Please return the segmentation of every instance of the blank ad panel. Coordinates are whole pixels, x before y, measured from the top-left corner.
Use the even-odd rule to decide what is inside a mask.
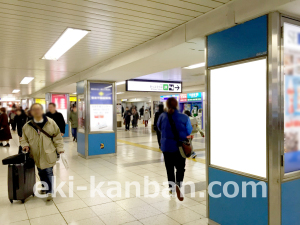
[[[266,66],[266,59],[259,60],[227,66],[222,68],[212,69],[210,72],[210,129],[210,137],[211,165],[217,166],[266,178],[266,115],[266,107],[267,103],[266,98],[267,91],[266,76],[267,71]]]

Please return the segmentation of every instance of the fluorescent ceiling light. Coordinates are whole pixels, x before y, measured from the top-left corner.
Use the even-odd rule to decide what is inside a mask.
[[[3,97],[5,98],[1,98],[0,101],[0,102],[9,101],[19,101],[21,100],[16,100],[16,98],[14,97]]]
[[[21,84],[27,84],[31,82],[34,78],[35,77],[24,77],[20,83]]]
[[[78,93],[76,92],[72,94],[76,95]]]
[[[119,95],[117,94],[123,94],[125,92],[119,92],[115,94]]]
[[[15,89],[11,92],[13,93],[17,93],[21,91],[19,89]]]
[[[193,69],[202,67],[206,66],[205,65],[204,61],[203,63],[200,63],[192,65],[185,67],[182,68],[184,69]]]
[[[120,81],[122,82],[116,82],[117,87],[119,85],[125,84],[125,81]]]
[[[42,59],[51,60],[57,60],[66,52],[71,48],[78,42],[86,35],[90,32],[86,30],[67,28],[64,32],[54,44],[43,57]]]

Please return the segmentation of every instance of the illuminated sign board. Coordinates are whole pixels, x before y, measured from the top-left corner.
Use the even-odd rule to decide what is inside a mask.
[[[178,102],[179,98],[179,95],[166,95],[164,96],[160,96],[160,102],[164,102],[168,100],[166,99],[173,97],[177,99]]]
[[[201,93],[202,92],[196,92],[196,93],[180,94],[179,99],[180,102],[197,101],[201,101],[202,100]]]
[[[141,80],[127,80],[126,83],[126,91],[146,92],[162,92],[177,93],[181,93],[182,91],[182,84],[181,82],[167,81],[159,81]]]

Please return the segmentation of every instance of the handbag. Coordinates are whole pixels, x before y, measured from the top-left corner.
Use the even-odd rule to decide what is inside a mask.
[[[183,158],[189,158],[191,155],[193,150],[192,139],[187,139],[186,137],[186,140],[182,141],[180,139],[179,133],[176,127],[176,125],[173,119],[171,114],[168,114],[169,123],[170,123],[172,131],[176,141],[179,148],[180,153]]]

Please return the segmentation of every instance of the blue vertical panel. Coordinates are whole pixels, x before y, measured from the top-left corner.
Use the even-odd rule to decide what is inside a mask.
[[[296,225],[300,224],[300,179],[291,181],[283,183],[282,184],[282,194],[281,199],[282,197],[282,204],[281,202],[282,208],[282,225]]]
[[[214,194],[223,194],[220,198],[209,197],[209,218],[214,221],[220,224],[225,225],[268,225],[268,197],[262,197],[262,190],[261,186],[258,186],[257,191],[257,197],[255,198],[252,197],[252,189],[249,185],[246,192],[247,194],[245,198],[242,197],[242,182],[248,182],[252,181],[256,183],[260,181],[220,170],[212,168],[209,168],[209,183],[216,181],[223,183],[221,186],[217,185],[214,185],[212,190]],[[223,188],[224,184],[229,181],[232,181],[237,183],[239,187],[239,194],[233,198],[229,198],[224,195]],[[228,185],[228,194],[234,194],[234,189],[233,185]]]
[[[220,32],[209,35],[207,40],[208,48],[207,58],[208,60],[207,65],[209,67],[232,62],[246,59],[267,54],[267,15],[260,17]]]
[[[63,136],[64,137],[69,137],[69,124],[66,124],[65,128],[65,132]]]
[[[77,135],[77,152],[81,154],[81,155],[85,155],[85,134],[81,133],[78,132]]]
[[[115,133],[99,133],[97,134],[89,134],[88,140],[89,146],[89,156],[99,155],[106,154],[115,153],[116,146],[115,145]]]

